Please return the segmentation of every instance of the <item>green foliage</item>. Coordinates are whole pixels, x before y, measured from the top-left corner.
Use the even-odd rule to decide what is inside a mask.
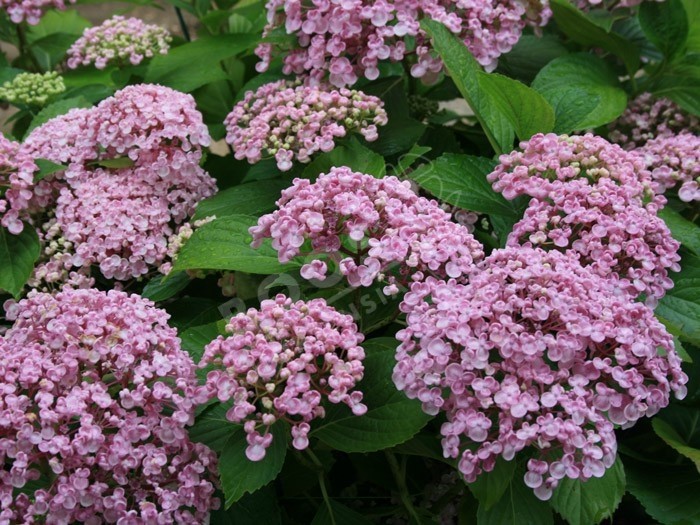
[[[10,293],[15,296],[19,296],[27,280],[31,274],[41,249],[36,231],[30,226],[25,224],[23,231],[17,235],[10,234],[5,228],[0,227],[0,275],[0,289]]]

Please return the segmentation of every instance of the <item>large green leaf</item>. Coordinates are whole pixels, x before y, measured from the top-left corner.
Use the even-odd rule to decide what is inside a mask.
[[[542,94],[555,110],[556,118],[554,132],[559,133],[568,133],[574,130],[593,128],[610,122],[617,118],[626,108],[627,96],[614,72],[602,59],[590,54],[581,53],[562,56],[555,59],[542,69],[533,82],[532,87]]]
[[[141,294],[142,296],[155,302],[163,301],[175,295],[187,287],[191,280],[189,276],[184,272],[172,276],[169,280],[163,275],[158,275],[149,281],[144,288]]]
[[[530,84],[535,78],[540,70],[552,60],[569,53],[565,46],[553,35],[538,36],[534,35],[522,35],[512,50],[498,59],[498,72],[525,83]]]
[[[257,218],[243,215],[229,215],[203,225],[195,231],[191,237],[182,248],[175,262],[171,275],[184,270],[195,269],[218,270],[235,270],[258,274],[272,274],[299,267],[295,261],[285,264],[279,262],[276,251],[266,242],[258,249],[251,248],[252,237],[247,230],[256,223]]]
[[[219,64],[222,60],[239,54],[253,46],[257,41],[257,35],[235,34],[237,35],[220,35],[201,38],[170,50],[167,55],[158,55],[150,62],[146,75],[146,81],[166,85],[174,89],[185,92],[190,92],[206,84],[219,80],[225,80],[227,76]]]
[[[666,465],[661,468],[656,464],[643,462],[631,459],[625,459],[625,466],[628,491],[641,503],[647,513],[663,525],[697,525],[700,521],[700,505],[698,505],[698,494],[700,494],[700,476],[696,468],[691,464],[680,466]]]
[[[288,181],[278,180],[264,180],[238,185],[221,191],[212,197],[201,202],[197,206],[194,219],[202,219],[209,216],[223,217],[236,214],[251,215],[258,215],[273,210],[282,190],[290,185]]]
[[[219,471],[222,487],[225,497],[225,507],[228,508],[245,494],[254,492],[276,478],[283,466],[286,454],[287,438],[286,434],[288,430],[285,425],[278,422],[270,428],[274,438],[263,459],[259,461],[250,461],[245,454],[247,445],[245,432],[238,432],[231,436],[220,455],[219,462]]]
[[[690,250],[696,255],[700,255],[700,228],[692,222],[687,220],[677,212],[668,206],[666,206],[657,213],[665,222],[676,240],[683,244],[684,247]]]
[[[325,502],[321,502],[317,512],[311,524],[312,525],[371,525],[373,522],[366,518],[361,514],[334,500],[329,500],[330,510]]]
[[[275,493],[275,488],[273,484],[268,485],[250,494],[245,495],[228,509],[219,509],[211,513],[211,518],[210,525],[282,525],[282,516],[280,506]]]
[[[696,0],[682,0],[686,13],[689,25],[688,37],[686,43],[688,52],[700,52],[700,1]]]
[[[28,27],[27,32],[27,40],[29,44],[33,44],[38,41],[48,36],[55,34],[67,34],[76,36],[76,38],[82,34],[85,29],[91,26],[90,22],[86,19],[80,16],[77,11],[72,9],[63,11],[55,10],[50,10],[43,14],[38,24]]]
[[[532,490],[525,485],[523,479],[523,470],[518,468],[498,501],[488,509],[480,503],[477,513],[477,525],[551,525],[553,521],[552,512],[548,504],[536,498]]]
[[[651,85],[649,89],[656,97],[665,97],[670,99],[687,111],[695,115],[700,116],[700,65],[695,62],[693,58],[699,55],[692,55],[664,69],[662,75],[659,75]]]
[[[652,425],[656,434],[679,453],[692,461],[700,471],[700,410],[695,407],[689,407],[677,404],[673,404],[661,412],[658,416],[653,419]]]
[[[602,48],[616,55],[623,60],[629,72],[635,73],[640,65],[639,51],[636,46],[619,35],[608,31],[596,23],[567,0],[552,0],[550,4],[558,27],[568,36],[576,42],[590,48]]]
[[[613,466],[607,470],[602,478],[592,478],[586,482],[564,478],[554,492],[549,504],[571,525],[592,525],[600,523],[603,519],[611,517],[625,493],[626,483],[625,472],[619,457]]]
[[[476,481],[468,485],[471,491],[479,502],[484,511],[490,510],[495,504],[499,502],[513,481],[516,465],[515,461],[506,461],[499,457],[494,468],[491,472],[485,472],[479,475]]]
[[[671,58],[680,52],[684,50],[689,33],[689,24],[685,9],[681,0],[666,0],[662,2],[642,2],[639,9],[639,22],[646,36],[667,58]]]
[[[404,442],[414,436],[431,418],[422,411],[420,401],[409,399],[401,392],[396,389],[391,377],[395,362],[394,355],[397,343],[393,338],[379,338],[370,340],[363,344],[366,355],[364,362],[365,374],[357,389],[364,393],[363,403],[369,408],[364,416],[355,416],[346,405],[335,405],[328,409],[326,416],[318,425],[312,428],[312,435],[332,447],[345,452],[370,452],[385,449]]]
[[[499,153],[512,150],[515,134],[521,139],[526,139],[536,132],[547,132],[552,130],[554,123],[554,113],[552,108],[540,94],[518,81],[496,74],[486,74],[462,42],[443,25],[436,21],[426,19],[420,22],[425,31],[432,37],[434,47],[442,59],[454,82],[474,112],[495,151]]]
[[[33,269],[34,265],[40,254],[41,247],[37,233],[31,226],[25,224],[23,231],[17,235],[13,235],[4,228],[0,226],[0,289],[17,296],[22,290]]]
[[[231,422],[225,417],[230,406],[220,403],[215,403],[205,409],[202,413],[198,415],[193,426],[188,429],[190,439],[195,442],[203,443],[216,452],[221,453],[235,434],[242,433],[242,426]]]
[[[311,180],[315,180],[320,173],[328,173],[332,167],[345,166],[355,171],[381,177],[385,176],[386,168],[384,158],[370,149],[362,145],[355,137],[351,137],[346,143],[335,147],[332,151],[321,154],[312,161],[309,165],[305,167],[302,176]]]
[[[660,301],[655,311],[657,315],[670,325],[674,333],[677,333],[681,340],[690,342],[696,345],[700,345],[700,258],[686,253],[681,262],[682,271],[672,276],[675,286]]]

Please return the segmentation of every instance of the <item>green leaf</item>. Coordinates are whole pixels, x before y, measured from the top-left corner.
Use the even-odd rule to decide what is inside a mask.
[[[532,490],[523,483],[523,469],[518,469],[504,491],[502,497],[488,510],[480,503],[477,513],[477,525],[551,525],[553,521],[551,509],[546,503],[537,499]]]
[[[169,279],[163,275],[159,275],[150,280],[146,285],[141,293],[142,297],[149,299],[155,302],[163,301],[172,297],[187,287],[191,281],[190,277],[185,272],[181,272]]]
[[[681,0],[666,0],[662,2],[644,2],[640,5],[638,18],[642,29],[649,40],[669,59],[683,51],[689,35],[689,26],[687,14]]]
[[[111,76],[115,69],[114,67],[110,67],[101,70],[94,68],[85,68],[66,71],[61,74],[68,89],[92,85],[102,85],[113,86],[112,76]]]
[[[312,431],[312,435],[333,448],[346,452],[369,452],[381,450],[405,442],[417,433],[432,418],[423,412],[419,401],[409,399],[401,392],[396,389],[391,377],[395,362],[394,355],[397,343],[394,339],[388,338],[370,339],[363,344],[366,355],[364,362],[365,376],[356,389],[364,393],[363,403],[369,408],[364,416],[355,416],[346,405],[334,405],[328,408],[326,416]]]
[[[700,67],[691,60],[687,60],[678,62],[663,70],[663,75],[658,76],[649,89],[656,97],[665,97],[670,99],[687,111],[695,115],[700,116]]]
[[[86,19],[80,16],[76,10],[50,10],[43,14],[38,24],[28,26],[27,33],[27,40],[29,44],[33,44],[41,39],[51,35],[59,33],[80,36],[86,28],[90,27],[91,23]]]
[[[373,522],[357,512],[331,499],[329,502],[332,512],[332,518],[327,504],[322,501],[314,518],[310,525],[328,525],[333,523],[336,525],[371,525]]]
[[[33,160],[39,169],[34,175],[34,182],[36,183],[48,176],[66,169],[66,166],[61,165],[45,159],[38,158],[38,159]]]
[[[692,222],[687,220],[677,212],[668,206],[658,212],[658,216],[662,218],[670,230],[673,237],[696,255],[700,255],[700,228]]]
[[[280,506],[276,496],[273,484],[269,484],[253,493],[244,496],[227,510],[221,509],[211,512],[211,518],[210,525],[282,525],[282,516]]]
[[[543,95],[546,100],[553,106],[556,116],[554,131],[558,133],[568,133],[572,131],[593,128],[613,121],[626,109],[627,97],[615,74],[605,61],[593,55],[581,53],[563,56],[555,59],[542,69],[533,82],[532,87]]]
[[[280,197],[281,191],[290,185],[288,181],[276,180],[268,180],[248,183],[235,186],[219,192],[212,197],[201,202],[197,206],[194,220],[212,216],[219,218],[235,214],[255,215],[257,216],[275,209],[275,203]]]
[[[689,24],[688,38],[686,43],[688,52],[700,52],[700,2],[697,0],[682,0],[686,13]]]
[[[34,42],[30,47],[30,51],[43,71],[48,71],[53,69],[62,62],[69,48],[77,40],[78,35],[63,33],[55,33],[44,37]]]
[[[284,264],[279,262],[276,252],[267,241],[258,249],[253,249],[250,245],[252,237],[248,232],[249,228],[257,223],[257,218],[244,215],[230,215],[205,224],[195,230],[192,236],[183,246],[175,262],[171,275],[180,271],[192,269],[213,270],[235,270],[258,274],[271,274],[283,272],[301,266],[294,261]]]
[[[552,35],[537,36],[533,35],[522,35],[512,50],[498,59],[498,72],[525,83],[530,84],[535,78],[540,70],[553,60],[567,54],[568,50],[562,44],[559,39]]]
[[[92,104],[81,96],[73,98],[60,100],[49,105],[42,109],[32,120],[25,134],[25,137],[35,128],[45,123],[51,119],[64,114],[74,108],[87,108],[92,106]]]
[[[590,48],[602,48],[621,58],[629,72],[635,73],[640,65],[639,51],[636,46],[619,35],[605,30],[566,0],[552,0],[550,4],[557,26],[568,36],[577,43]]]
[[[490,510],[494,505],[500,501],[506,491],[512,483],[516,465],[516,461],[506,461],[499,457],[493,471],[482,473],[475,482],[468,484],[469,488],[479,502],[484,511]]]
[[[678,334],[681,340],[700,345],[700,258],[686,253],[681,262],[682,271],[671,276],[675,286],[660,301],[655,310],[656,314],[672,327],[673,332]]]
[[[554,113],[552,108],[540,94],[518,81],[496,74],[486,74],[462,42],[443,25],[436,21],[425,19],[421,23],[424,30],[432,37],[434,47],[442,59],[449,74],[475,114],[495,151],[501,153],[512,149],[513,141],[516,134],[521,139],[526,139],[536,132],[547,132],[552,130],[554,123]]]
[[[249,35],[237,34],[235,35],[220,35],[201,38],[170,50],[167,55],[159,55],[153,58],[149,65],[145,78],[146,82],[159,83],[184,92],[190,92],[208,83],[219,80],[224,80],[228,77],[218,64],[223,60],[239,54],[257,43],[257,35]]]
[[[700,473],[700,411],[696,408],[676,404],[672,404],[652,420],[653,429],[660,438],[679,453],[692,461]]]
[[[225,417],[230,406],[220,403],[215,403],[205,409],[202,413],[198,415],[194,424],[188,430],[189,436],[192,441],[202,443],[206,445],[217,453],[221,453],[235,434],[242,433],[242,426],[231,422]]]
[[[22,232],[15,236],[4,228],[0,227],[0,269],[0,288],[16,297],[20,294],[27,280],[33,271],[34,265],[40,254],[41,247],[37,233],[30,225],[25,224]]]
[[[680,466],[664,465],[662,469],[656,464],[647,464],[636,460],[625,459],[625,470],[627,478],[627,489],[642,505],[647,513],[663,525],[697,525],[700,521],[700,505],[698,505],[698,495],[700,491],[700,476],[696,468],[691,464]]]
[[[286,454],[286,443],[288,430],[284,424],[278,422],[271,427],[270,431],[273,435],[273,441],[262,460],[254,462],[249,460],[244,453],[247,446],[245,432],[236,432],[227,442],[219,458],[219,469],[221,484],[225,497],[225,507],[228,508],[245,494],[254,492],[276,478],[282,468]]]
[[[513,203],[506,200],[498,193],[493,190],[486,177],[496,165],[495,161],[486,158],[460,154],[447,153],[429,163],[420,166],[407,175],[413,180],[440,200],[461,208],[509,220],[514,222],[520,218],[519,210]]]
[[[115,157],[117,158],[99,160],[94,163],[97,165],[106,168],[113,169],[117,169],[130,167],[134,166],[134,161],[128,157]]]
[[[382,156],[362,145],[355,137],[351,137],[345,144],[338,146],[329,152],[321,154],[312,161],[303,171],[302,177],[314,180],[320,173],[328,173],[332,167],[341,166],[345,166],[355,171],[381,177],[385,175],[386,169],[385,162]]]
[[[613,466],[607,470],[602,478],[592,478],[585,482],[564,478],[554,491],[550,504],[570,525],[587,525],[598,524],[603,520],[612,516],[619,504],[625,492],[626,484],[625,472],[619,457]]]

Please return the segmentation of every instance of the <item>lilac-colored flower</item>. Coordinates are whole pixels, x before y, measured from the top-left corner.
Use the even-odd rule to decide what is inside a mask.
[[[620,117],[614,122],[609,125],[609,140],[614,143],[620,144],[624,149],[629,150],[644,146],[651,138],[670,136],[684,132],[696,133],[700,132],[700,121],[697,117],[686,112],[669,99],[661,98],[654,98],[651,93],[643,93],[634,99]]]
[[[601,179],[593,186],[584,180],[572,180],[544,200],[533,199],[526,210],[523,219],[516,223],[508,239],[508,246],[524,246],[558,250],[577,254],[581,264],[588,266],[598,275],[605,278],[620,279],[620,286],[627,289],[631,295],[645,294],[649,305],[653,305],[674,285],[668,275],[668,270],[678,271],[680,258],[678,254],[679,244],[672,236],[664,221],[656,215],[658,205],[654,201],[642,207],[635,199],[630,200],[627,191],[610,179]]]
[[[66,3],[75,3],[75,0],[68,0],[68,2],[61,0],[0,0],[0,6],[8,15],[13,23],[18,24],[26,20],[27,24],[34,25],[38,24],[41,17],[46,9],[55,9],[64,10],[66,7]]]
[[[700,200],[700,136],[686,131],[677,135],[666,135],[651,139],[642,147],[636,150],[643,160],[646,166],[651,172],[652,177],[659,187],[658,191],[663,192],[680,184],[677,189],[679,198],[686,203]]]
[[[248,91],[240,102],[236,104],[225,120],[227,132],[226,141],[231,144],[237,159],[255,163],[266,157],[275,157],[279,170],[286,171],[291,169],[293,160],[304,163],[310,162],[312,155],[318,152],[327,152],[335,148],[335,140],[353,132],[361,133],[367,141],[378,139],[377,127],[387,124],[387,115],[379,98],[367,95],[360,91],[345,89],[325,89],[318,86],[304,86],[283,80],[276,82],[265,84],[255,91]]]
[[[262,301],[259,309],[250,309],[233,317],[225,329],[232,335],[215,339],[205,349],[200,368],[215,366],[207,375],[205,387],[210,398],[218,398],[221,402],[232,401],[234,405],[227,411],[227,419],[235,423],[242,423],[247,436],[248,447],[245,454],[252,461],[260,461],[264,456],[273,439],[269,428],[278,420],[290,423],[294,447],[300,451],[308,447],[309,422],[325,416],[323,401],[347,404],[355,415],[363,415],[368,408],[362,403],[362,393],[353,389],[363,376],[364,350],[359,346],[363,339],[351,316],[339,313],[322,299],[294,302],[281,294],[274,299]]]
[[[476,261],[483,257],[483,249],[466,227],[450,221],[450,214],[441,209],[438,202],[417,196],[411,189],[409,182],[402,182],[395,177],[377,178],[341,167],[320,175],[314,184],[306,179],[296,179],[291,187],[283,191],[277,203],[279,210],[260,218],[257,225],[250,229],[256,247],[266,238],[272,238],[272,245],[278,252],[280,262],[287,262],[296,256],[320,253],[339,259],[338,268],[352,287],[372,285],[376,281],[387,283],[386,294],[398,292],[397,283],[404,284],[427,275],[458,278],[466,277]],[[302,277],[323,279],[328,267],[314,262],[302,268]]]
[[[266,34],[282,26],[288,34],[296,36],[296,46],[284,56],[284,74],[309,75],[313,83],[327,81],[338,87],[353,85],[361,76],[374,81],[378,76],[381,63],[402,61],[408,53],[417,56],[411,70],[412,76],[428,80],[433,79],[443,68],[442,62],[430,46],[429,38],[420,28],[420,19],[427,18],[439,21],[463,41],[479,62],[489,70],[493,70],[500,55],[509,51],[517,43],[525,26],[543,26],[552,14],[546,1],[494,0],[422,0],[365,2],[361,0],[336,1],[325,0],[305,3],[300,0],[267,0],[268,20]],[[277,49],[270,42],[258,45],[255,53],[262,59],[257,67],[258,71],[265,71]]]
[[[31,156],[21,152],[19,144],[6,138],[1,132],[0,135],[0,187],[8,188],[0,199],[0,224],[13,234],[18,234],[22,232],[24,227],[19,210],[41,206],[41,200],[37,201],[31,190],[34,184],[34,174],[38,169]]]
[[[614,279],[602,279],[570,255],[522,247],[495,250],[471,276],[467,285],[430,278],[412,285],[400,307],[407,315],[407,327],[399,332],[394,382],[408,397],[420,399],[428,414],[443,412],[448,417],[441,430],[445,457],[459,458],[459,469],[469,483],[494,467],[499,456],[509,461],[526,448],[531,456],[525,480],[540,499],[547,499],[563,477],[585,480],[603,475],[616,459],[615,424],[630,428],[640,417],[651,416],[667,405],[672,392],[679,398],[685,397],[687,377],[681,370],[681,362],[673,347],[673,339],[650,309],[622,290]]]
[[[125,523],[160,523],[203,524],[211,510],[219,505],[212,480],[216,472],[216,455],[204,445],[191,442],[185,427],[193,422],[195,405],[203,400],[203,391],[197,385],[194,362],[181,348],[175,330],[167,325],[168,315],[140,297],[116,291],[104,292],[94,290],[67,290],[55,295],[33,292],[21,302],[7,304],[7,317],[16,321],[0,341],[0,368],[2,379],[0,399],[0,456],[6,468],[0,472],[0,521],[7,523]]]
[[[157,25],[147,24],[137,18],[126,18],[122,16],[115,15],[98,26],[86,29],[83,34],[67,51],[67,64],[69,68],[74,69],[82,65],[93,65],[98,69],[104,69],[108,64],[138,65],[146,58],[167,54],[172,38],[167,30]]]

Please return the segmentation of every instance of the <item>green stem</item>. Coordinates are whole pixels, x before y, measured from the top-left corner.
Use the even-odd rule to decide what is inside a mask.
[[[37,71],[42,71],[36,59],[33,54],[29,51],[29,47],[28,42],[26,36],[25,23],[23,22],[15,25],[18,39],[18,50],[21,57],[28,57],[31,62],[34,66]]]
[[[403,504],[412,519],[416,525],[421,525],[422,522],[412,502],[410,494],[405,480],[406,468],[405,457],[402,461],[402,465],[400,466],[394,453],[387,450],[385,454],[399,491],[400,497]]]
[[[337,525],[335,519],[329,496],[327,490],[325,482],[325,474],[323,466],[321,462],[311,449],[307,447],[306,452],[314,465],[316,470],[322,495],[330,517],[331,525]]]

